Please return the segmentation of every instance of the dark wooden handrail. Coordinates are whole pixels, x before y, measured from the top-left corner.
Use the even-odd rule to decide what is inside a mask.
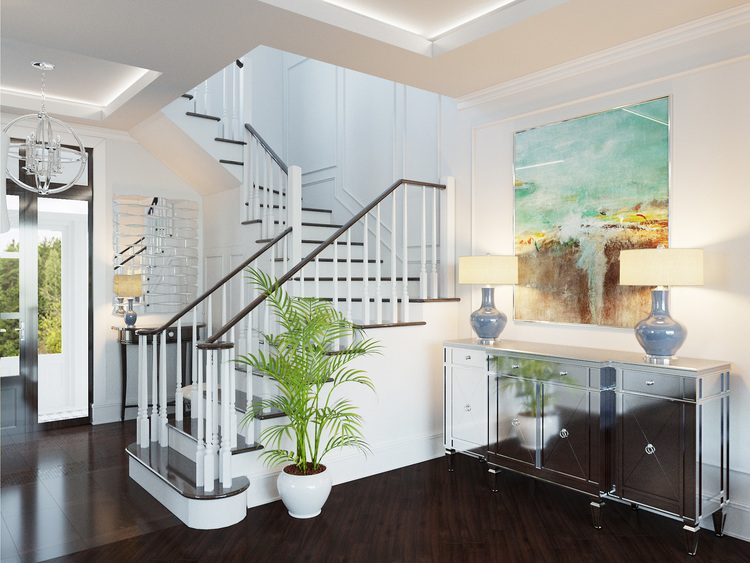
[[[287,175],[288,173],[288,168],[287,166],[264,139],[262,137],[250,124],[245,124],[245,128],[256,138],[261,145],[271,157],[279,166]]]
[[[197,298],[160,327],[155,329],[145,329],[137,333],[148,336],[160,333],[168,328],[185,315],[242,270],[293,231],[291,226],[289,227],[272,240],[267,243],[259,250],[226,275],[201,296]]]
[[[273,286],[273,290],[283,285],[309,263],[327,247],[335,241],[401,185],[414,185],[446,190],[446,185],[433,183],[413,181],[402,179],[392,185],[333,234],[285,274],[281,276]],[[205,345],[214,343],[225,334],[269,296],[265,293],[260,295],[216,332],[205,340]]]

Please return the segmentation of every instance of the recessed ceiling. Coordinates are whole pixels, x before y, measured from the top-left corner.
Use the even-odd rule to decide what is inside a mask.
[[[750,14],[749,0],[712,0],[708,2],[677,0],[630,0],[626,3],[597,0],[464,0],[217,0],[187,3],[180,0],[70,0],[44,3],[44,15],[40,17],[38,2],[3,0],[0,24],[1,53],[0,90],[3,112],[26,113],[39,111],[40,72],[29,65],[34,59],[56,64],[46,81],[49,113],[70,122],[124,130],[131,129],[235,60],[261,44],[452,97],[458,98],[686,24],[735,8],[742,18]]]

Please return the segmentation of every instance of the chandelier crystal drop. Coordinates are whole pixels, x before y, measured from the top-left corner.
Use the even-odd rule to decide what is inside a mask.
[[[27,125],[32,130],[27,136],[25,142],[11,142],[8,162],[12,159],[24,162],[23,169],[26,174],[34,176],[34,184],[27,184],[19,178],[18,167],[7,169],[7,175],[16,184],[22,188],[43,195],[58,193],[68,189],[80,179],[86,169],[87,155],[82,142],[73,129],[63,122],[47,114],[45,100],[46,79],[45,72],[54,69],[54,65],[44,62],[31,62],[32,66],[41,70],[41,111],[37,114],[27,114],[10,121],[3,131],[10,133],[11,127]],[[55,177],[63,173],[65,165],[78,163],[77,171],[69,182],[61,186],[51,187]],[[71,136],[77,144],[77,148],[62,145],[61,135],[55,129]]]

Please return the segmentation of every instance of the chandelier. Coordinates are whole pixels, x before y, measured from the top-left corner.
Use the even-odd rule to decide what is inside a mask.
[[[27,114],[10,121],[3,130],[8,133],[13,126],[27,127],[32,129],[24,142],[11,142],[7,157],[24,162],[23,169],[26,174],[34,176],[34,184],[27,184],[19,178],[18,167],[7,168],[7,175],[16,184],[22,188],[42,195],[59,193],[73,186],[80,178],[86,169],[87,155],[80,139],[73,129],[63,122],[47,114],[45,103],[45,72],[54,69],[54,65],[44,62],[31,62],[32,66],[41,70],[41,111],[37,114]],[[66,164],[78,163],[78,170],[69,182],[59,187],[50,187],[55,177],[61,174]],[[77,144],[77,148],[62,146],[60,132],[71,135]],[[66,177],[68,171],[66,166]]]

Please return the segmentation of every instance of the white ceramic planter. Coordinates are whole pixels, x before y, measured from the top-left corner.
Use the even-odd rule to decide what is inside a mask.
[[[332,487],[332,482],[326,470],[318,474],[301,476],[290,474],[282,470],[277,480],[277,487],[282,500],[289,513],[293,517],[302,519],[315,517],[320,514],[321,510],[329,495]]]

